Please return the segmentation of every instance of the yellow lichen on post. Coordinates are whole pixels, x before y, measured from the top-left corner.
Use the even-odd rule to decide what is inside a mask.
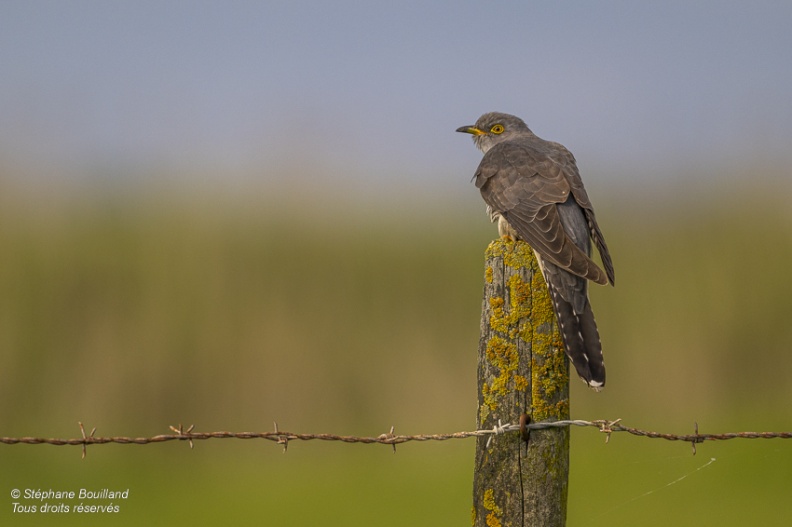
[[[484,499],[483,504],[485,509],[489,511],[486,517],[486,525],[489,527],[500,527],[501,523],[499,517],[502,516],[503,512],[502,508],[498,506],[495,500],[493,489],[487,489],[484,494]]]
[[[487,357],[490,363],[501,372],[490,385],[490,392],[497,394],[502,396],[508,394],[512,386],[511,382],[513,373],[517,371],[518,367],[518,357],[516,345],[500,337],[493,336],[488,343],[486,351]]]

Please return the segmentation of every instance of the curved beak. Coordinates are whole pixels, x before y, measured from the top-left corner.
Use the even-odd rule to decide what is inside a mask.
[[[472,134],[477,136],[486,134],[487,133],[479,129],[474,126],[464,126],[457,129],[456,132],[467,133]]]

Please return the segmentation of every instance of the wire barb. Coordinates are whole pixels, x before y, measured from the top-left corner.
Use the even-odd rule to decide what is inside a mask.
[[[183,429],[183,425],[180,423],[178,427],[170,426],[169,424],[169,429],[176,433],[180,438],[186,438],[188,441],[191,449],[194,449],[194,444],[192,438],[190,437],[191,433],[194,428],[194,425],[190,425],[186,431]]]
[[[491,434],[486,443],[486,448],[489,448],[492,441],[495,436],[503,434],[514,429],[511,424],[507,423],[504,426],[499,418],[498,424],[494,426],[492,430],[481,430],[482,435],[486,433]]]
[[[273,421],[274,428],[274,432],[276,436],[277,444],[283,445],[283,453],[286,454],[288,447],[288,442],[289,438],[288,435],[283,436],[279,435],[278,425],[277,422]]]
[[[383,441],[391,440],[395,437],[394,432],[396,427],[392,425],[389,432],[385,434],[381,434],[377,439],[380,440],[385,440]],[[394,455],[396,452],[396,444],[397,443],[393,442],[391,443],[393,450]]]
[[[82,422],[78,422],[78,423],[83,441],[82,444],[82,454],[81,459],[85,459],[87,452],[87,446],[86,446],[90,439],[93,439],[94,435],[96,431],[96,427],[93,428],[88,436],[86,436],[85,429]]]
[[[614,426],[618,425],[621,420],[621,417],[613,421],[600,421],[599,424],[600,432],[606,433],[606,437],[605,444],[609,443],[610,438],[611,434],[614,430]]]

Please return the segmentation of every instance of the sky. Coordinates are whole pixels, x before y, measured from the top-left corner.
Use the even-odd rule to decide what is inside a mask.
[[[140,171],[162,166],[184,171],[197,170],[221,179],[250,173],[277,180],[288,172],[303,172],[318,180],[363,184],[371,191],[425,180],[440,190],[455,182],[466,188],[480,157],[467,136],[453,132],[489,110],[520,115],[538,135],[564,144],[574,152],[584,174],[589,170],[610,182],[660,180],[683,167],[720,169],[757,160],[788,161],[792,142],[792,3],[783,1],[543,2],[310,1],[306,2],[5,1],[0,4],[0,155],[4,166],[33,166],[53,177],[68,178],[99,171],[106,177],[134,178]]]

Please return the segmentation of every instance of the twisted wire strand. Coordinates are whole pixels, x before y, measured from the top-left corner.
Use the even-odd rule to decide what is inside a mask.
[[[522,419],[520,424],[499,424],[490,429],[439,434],[396,435],[392,426],[389,432],[376,436],[356,436],[321,433],[316,434],[279,431],[276,422],[273,431],[261,432],[231,432],[227,431],[205,432],[195,432],[192,425],[187,428],[170,426],[172,433],[145,437],[103,437],[95,435],[96,427],[87,434],[82,423],[78,423],[81,431],[81,437],[68,439],[33,437],[0,437],[0,444],[46,444],[59,446],[78,445],[83,447],[83,457],[87,445],[97,445],[110,443],[143,445],[173,441],[188,441],[192,448],[195,441],[214,439],[262,439],[272,441],[282,445],[286,449],[290,441],[334,441],[346,443],[379,444],[392,445],[395,451],[396,445],[411,442],[442,441],[474,437],[489,436],[488,442],[498,435],[514,432],[520,432],[525,440],[529,440],[531,431],[575,426],[598,428],[600,432],[605,433],[607,443],[612,433],[625,432],[634,436],[674,441],[691,442],[695,454],[695,445],[707,441],[718,441],[734,439],[792,439],[792,432],[763,432],[699,433],[697,423],[693,434],[679,434],[663,433],[633,428],[621,424],[621,419],[611,420],[567,420],[530,423],[526,419]]]

